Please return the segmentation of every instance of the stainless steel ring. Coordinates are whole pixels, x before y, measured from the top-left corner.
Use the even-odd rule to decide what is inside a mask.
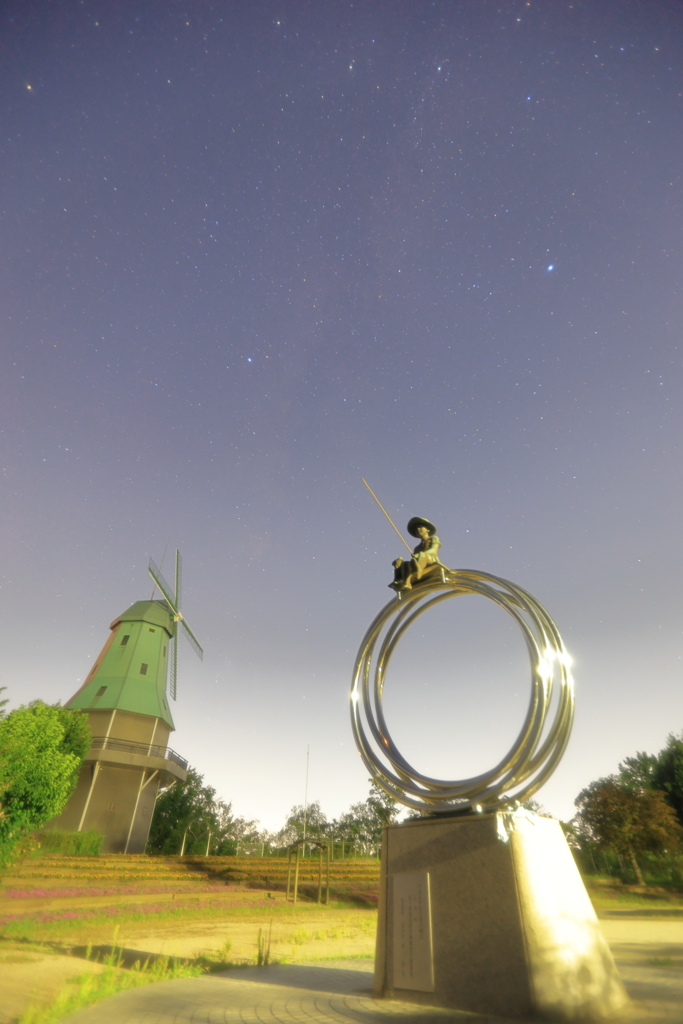
[[[353,734],[361,757],[370,774],[388,794],[413,809],[428,812],[497,808],[528,798],[542,786],[556,768],[566,748],[573,720],[574,692],[570,658],[554,623],[544,608],[525,589],[496,576],[471,570],[446,571],[439,582],[423,583],[386,605],[375,619],[363,639],[355,663],[350,703]],[[390,736],[383,711],[382,700],[388,666],[398,643],[412,623],[428,609],[455,596],[478,594],[494,601],[514,618],[523,633],[529,655],[531,670],[531,695],[525,720],[518,737],[503,759],[489,772],[463,780],[438,780],[417,772],[402,756]],[[559,695],[551,720],[550,707],[554,692]]]

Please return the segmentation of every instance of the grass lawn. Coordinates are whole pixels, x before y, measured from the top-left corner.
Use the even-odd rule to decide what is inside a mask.
[[[260,962],[266,956],[273,963],[374,956],[378,867],[377,860],[333,862],[330,906],[317,904],[317,861],[302,862],[300,870],[300,898],[296,906],[285,900],[286,861],[257,858],[174,858],[126,856],[96,858],[49,856],[25,861],[2,879],[0,902],[0,1024],[22,1020],[22,1024],[38,1024],[57,1019],[81,1004],[77,1000],[93,1001],[128,985]]]
[[[300,873],[302,896],[296,906],[285,899],[287,861],[277,859],[115,856],[93,858],[53,856],[26,860],[2,879],[0,891],[0,1024],[50,1024],[78,1007],[132,985],[260,962],[324,961],[345,958],[372,959],[374,952],[379,865],[376,860],[336,861],[331,865],[331,905],[317,905],[317,861],[302,861]],[[672,910],[683,905],[683,893],[618,885],[613,879],[588,879],[588,889],[600,917],[616,910]]]
[[[645,886],[641,887],[621,884],[610,878],[589,878],[583,879],[598,917],[616,910],[638,909],[655,911],[659,908],[671,910],[680,907],[683,911],[683,893],[675,889]]]

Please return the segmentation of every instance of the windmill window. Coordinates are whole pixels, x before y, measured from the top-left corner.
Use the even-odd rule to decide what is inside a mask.
[[[108,687],[105,685],[99,688],[96,693],[96,697],[98,698],[102,696]]]
[[[145,675],[147,674],[148,664],[146,663],[142,663],[140,669],[140,673],[141,675]]]
[[[163,655],[165,658],[166,654],[166,646],[164,646],[163,649]]]
[[[125,646],[128,642],[130,638],[130,635],[124,635],[122,638],[120,646]]]
[[[149,632],[155,633],[157,631],[153,628],[149,628]]]

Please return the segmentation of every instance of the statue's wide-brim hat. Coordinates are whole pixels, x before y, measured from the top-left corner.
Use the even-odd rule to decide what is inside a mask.
[[[425,519],[420,517],[412,517],[408,523],[407,530],[410,535],[417,538],[419,535],[417,531],[419,527],[426,527],[432,537],[436,532],[436,528],[432,523]]]

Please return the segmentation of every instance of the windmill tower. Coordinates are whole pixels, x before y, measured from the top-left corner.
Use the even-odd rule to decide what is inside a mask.
[[[144,853],[158,790],[164,790],[187,777],[187,762],[168,746],[169,735],[175,728],[167,699],[169,648],[171,654],[170,693],[175,701],[177,694],[178,640],[182,631],[201,660],[204,652],[180,611],[182,571],[180,552],[176,551],[174,588],[170,587],[151,558],[148,571],[164,599],[136,602],[111,623],[111,633],[84,683],[65,706],[88,714],[93,743],[83,765],[76,788],[62,813],[47,827],[81,831],[97,828],[104,836],[103,853]]]

